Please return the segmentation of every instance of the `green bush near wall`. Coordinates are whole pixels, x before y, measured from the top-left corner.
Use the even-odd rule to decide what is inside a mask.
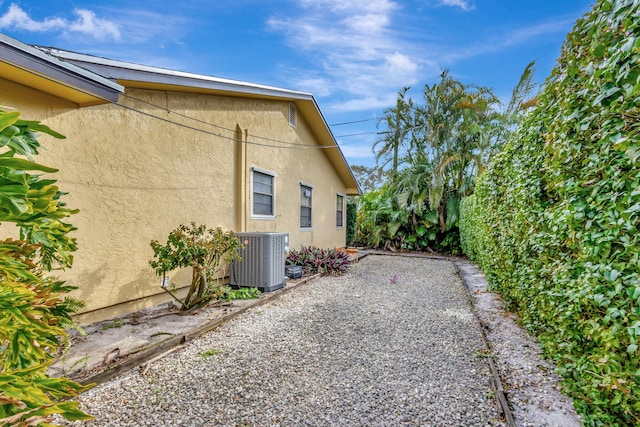
[[[566,393],[572,396],[586,426],[621,426],[640,425],[640,258],[640,2],[628,1],[598,1],[593,10],[578,22],[564,44],[561,57],[539,96],[537,107],[522,125],[513,139],[480,178],[474,195],[463,200],[460,224],[462,245],[466,254],[484,270],[492,287],[503,295],[508,305],[520,315],[522,321],[539,339],[547,355],[557,362]]]
[[[353,246],[355,240],[355,236],[357,215],[357,203],[347,203],[346,214],[346,246]]]

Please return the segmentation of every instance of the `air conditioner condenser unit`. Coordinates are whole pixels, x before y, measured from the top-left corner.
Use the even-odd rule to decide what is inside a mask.
[[[244,246],[239,252],[241,259],[232,261],[230,280],[231,285],[238,287],[255,287],[264,292],[270,292],[285,286],[285,258],[288,245],[288,233],[239,232],[235,234]]]

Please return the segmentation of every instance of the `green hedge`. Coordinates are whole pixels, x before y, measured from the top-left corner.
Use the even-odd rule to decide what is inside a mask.
[[[355,241],[356,226],[357,216],[357,204],[348,202],[346,210],[346,246],[353,246]]]
[[[463,201],[460,224],[462,245],[466,254],[484,270],[492,287],[503,295],[508,305],[520,315],[523,322],[539,339],[547,355],[556,361],[567,393],[573,398],[586,426],[640,425],[640,372],[638,342],[640,335],[640,169],[640,6],[638,1],[599,1],[591,12],[579,20],[563,46],[561,57],[539,96],[537,108],[531,113],[502,153],[497,156],[479,180],[475,194]]]

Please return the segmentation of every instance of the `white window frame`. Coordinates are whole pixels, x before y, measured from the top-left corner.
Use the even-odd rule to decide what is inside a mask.
[[[313,198],[314,186],[310,184],[304,182],[300,182],[299,185],[299,205],[298,203],[299,209],[298,222],[300,231],[309,231],[313,230],[313,226],[314,222],[313,217]],[[302,195],[301,193],[302,187],[307,187],[311,189],[311,207],[310,205],[311,213],[311,227],[304,227],[300,226],[301,221],[301,217],[300,210],[303,207],[302,202]]]
[[[345,218],[346,211],[346,199],[345,195],[340,193],[336,193],[336,202],[335,206],[336,210],[336,229],[344,229],[345,227],[346,216]],[[342,211],[341,209],[342,215],[342,225],[338,225],[337,222],[337,197],[341,197],[342,199]]]
[[[277,173],[270,171],[257,167],[251,167],[251,177],[250,181],[251,185],[251,198],[250,202],[251,208],[251,214],[250,218],[258,220],[276,220],[276,181]],[[254,172],[261,173],[259,174],[267,175],[272,177],[272,188],[273,192],[272,197],[272,215],[258,214],[254,213]]]

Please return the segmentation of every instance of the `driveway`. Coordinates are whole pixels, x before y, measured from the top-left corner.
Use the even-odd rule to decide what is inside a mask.
[[[153,364],[143,373],[138,369],[86,392],[79,399],[83,408],[97,418],[93,421],[73,425],[112,426],[403,426],[480,426],[503,425],[497,418],[494,399],[489,384],[490,375],[480,328],[453,263],[447,260],[385,256],[368,256],[353,266],[349,273],[339,277],[325,277],[294,290],[267,304],[253,309]]]

